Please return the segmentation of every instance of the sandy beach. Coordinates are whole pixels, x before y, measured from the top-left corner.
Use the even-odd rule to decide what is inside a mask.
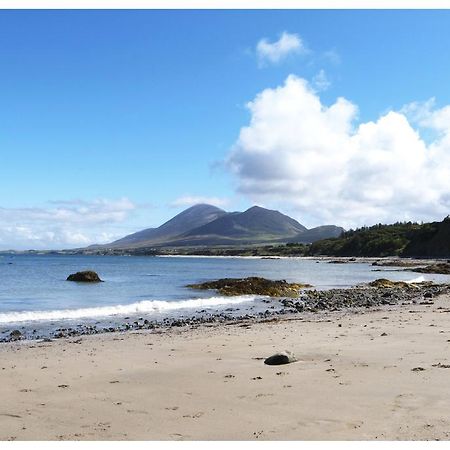
[[[175,328],[166,331],[115,333],[43,342],[15,342],[0,345],[0,440],[367,440],[449,439],[450,365],[450,296],[441,296],[429,305],[390,306],[369,310],[292,315],[263,322]],[[262,360],[279,350],[290,350],[298,356],[299,362],[281,366],[265,366]]]

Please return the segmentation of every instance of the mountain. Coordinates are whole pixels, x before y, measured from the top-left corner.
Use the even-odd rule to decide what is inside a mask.
[[[246,244],[275,241],[281,238],[287,239],[307,230],[304,226],[288,216],[276,211],[254,206],[243,212],[236,212],[225,215],[209,223],[193,229],[178,238],[174,244],[183,245],[203,245]]]
[[[106,246],[110,248],[125,248],[142,247],[150,245],[160,244],[169,241],[175,237],[181,235],[190,230],[206,224],[228,214],[223,210],[214,206],[205,204],[198,204],[187,209],[166,222],[158,228],[149,228],[124,237]]]
[[[243,212],[227,212],[211,205],[201,204],[187,209],[159,227],[146,229],[127,236],[112,243],[95,247],[106,249],[126,249],[176,247],[253,245],[257,244],[295,242],[311,242],[318,239],[339,236],[343,229],[332,225],[314,228],[309,230],[297,221],[288,216],[276,211],[254,206]]]

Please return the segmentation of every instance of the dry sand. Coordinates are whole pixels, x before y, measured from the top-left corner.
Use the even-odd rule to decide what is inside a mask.
[[[296,319],[252,324],[203,326],[196,329],[175,329],[159,334],[148,332],[98,335],[50,342],[12,343],[0,345],[0,440],[7,440],[263,440],[299,440],[448,439],[450,431],[450,368],[445,367],[450,361],[450,298],[442,296],[432,305],[411,305],[385,308],[360,314],[348,313],[329,313],[319,316],[296,315]],[[301,361],[283,366],[266,366],[261,359],[283,349],[292,350]]]

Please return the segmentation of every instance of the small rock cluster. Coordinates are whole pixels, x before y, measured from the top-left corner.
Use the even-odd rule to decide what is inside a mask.
[[[417,303],[430,304],[430,301],[424,299],[430,299],[436,296],[450,292],[450,285],[431,285],[425,284],[408,285],[405,287],[360,287],[348,289],[333,289],[325,291],[309,290],[304,292],[299,300],[285,299],[280,301],[286,307],[299,312],[315,312],[327,310],[334,311],[346,308],[368,308],[382,305],[411,304]],[[375,285],[381,285],[384,283],[377,283]]]

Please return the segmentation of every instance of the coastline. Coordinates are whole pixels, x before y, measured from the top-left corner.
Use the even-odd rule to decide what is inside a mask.
[[[0,429],[0,440],[281,440],[449,439],[447,406],[450,396],[447,382],[450,344],[450,295],[439,295],[426,304],[386,305],[371,308],[286,315],[259,320],[250,320],[104,334],[54,340],[50,342],[21,341],[1,344],[0,393],[2,397]],[[290,350],[300,359],[297,363],[281,366],[265,366],[262,360],[279,350]]]
[[[385,305],[410,304],[429,304],[435,296],[450,293],[450,284],[435,284],[431,282],[393,282],[382,278],[371,283],[359,285],[348,288],[337,288],[317,290],[312,286],[300,289],[298,297],[290,297],[285,293],[271,298],[269,291],[257,295],[246,295],[245,290],[236,295],[223,295],[215,289],[205,289],[213,295],[209,300],[215,299],[223,307],[218,309],[209,309],[203,302],[209,299],[201,298],[195,301],[197,311],[175,316],[168,316],[156,319],[147,314],[145,310],[132,312],[139,303],[112,308],[116,315],[101,317],[102,307],[83,310],[75,310],[77,320],[67,319],[70,310],[52,311],[52,320],[56,321],[44,331],[38,320],[31,320],[29,312],[21,313],[26,319],[25,324],[12,322],[7,326],[0,330],[0,344],[11,341],[24,340],[38,341],[44,339],[58,339],[88,335],[145,330],[163,330],[168,328],[198,326],[203,324],[226,323],[238,323],[244,320],[257,321],[291,314],[316,313],[327,311],[349,311],[355,309],[376,307]],[[95,315],[82,318],[80,311],[92,313]],[[57,325],[57,314],[67,318]],[[43,312],[44,317],[48,317],[48,313]],[[125,307],[128,314],[122,313]],[[112,307],[107,307],[108,312]]]

